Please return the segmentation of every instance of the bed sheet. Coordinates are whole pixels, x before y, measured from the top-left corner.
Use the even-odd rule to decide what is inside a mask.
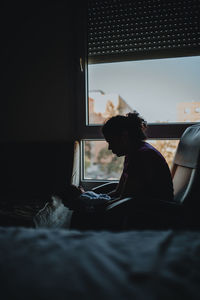
[[[56,229],[40,229],[16,227],[10,228],[0,227],[0,272],[1,292],[4,296],[3,299],[60,299],[148,299],[200,299],[200,232],[180,231],[138,231],[116,232],[102,231],[98,232],[90,231],[83,232],[74,230]]]

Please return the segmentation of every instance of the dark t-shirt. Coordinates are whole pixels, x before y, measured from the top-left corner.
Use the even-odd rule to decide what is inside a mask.
[[[151,198],[154,199],[161,199],[170,201],[173,200],[173,185],[170,171],[167,163],[165,159],[160,152],[151,145],[145,142],[142,142],[139,148],[132,153],[126,156],[124,163],[124,167],[120,181],[120,184],[122,188],[122,196],[142,198],[147,199]]]

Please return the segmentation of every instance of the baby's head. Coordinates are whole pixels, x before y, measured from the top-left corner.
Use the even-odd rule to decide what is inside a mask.
[[[78,199],[80,195],[84,192],[84,189],[82,187],[78,187],[74,185],[69,185],[71,186],[67,186],[63,191],[55,193],[60,199],[62,199],[63,204],[68,207],[72,209],[75,209],[77,207],[78,203]]]

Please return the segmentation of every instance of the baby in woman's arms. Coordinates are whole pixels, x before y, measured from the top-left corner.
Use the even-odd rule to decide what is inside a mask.
[[[82,187],[76,187],[75,185],[71,185],[61,192],[58,192],[51,196],[51,198],[45,205],[36,215],[33,220],[36,228],[42,227],[57,228],[70,228],[71,219],[73,211],[78,211],[87,213],[91,213],[97,211],[103,210],[110,199],[111,200],[110,196],[103,194],[98,194],[92,191],[85,192]]]

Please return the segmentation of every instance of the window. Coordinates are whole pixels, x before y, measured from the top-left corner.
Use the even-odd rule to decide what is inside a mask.
[[[84,166],[83,170],[84,174],[83,175],[84,179],[89,180],[119,180],[123,167],[124,157],[118,157],[112,154],[112,152],[108,150],[108,146],[106,142],[101,140],[84,140],[83,145],[83,150]],[[173,159],[179,140],[148,140],[148,142],[161,152],[165,158],[170,168],[172,166]]]
[[[195,110],[196,113],[200,113],[200,107],[196,107]]]
[[[190,113],[190,108],[186,108],[183,110],[185,111],[183,112],[187,114]]]
[[[84,179],[91,180],[118,180],[122,171],[124,158],[122,157],[118,157],[112,154],[112,153],[109,149],[108,151],[108,146],[106,142],[101,140],[85,140],[83,143],[83,150],[84,156],[83,154],[84,162]]]
[[[94,151],[103,145],[103,139],[100,128],[105,119],[118,113],[123,114],[135,109],[148,121],[148,130],[147,134],[151,141],[155,140],[158,148],[163,143],[163,150],[172,148],[186,128],[199,120],[198,108],[200,107],[198,80],[200,73],[200,39],[199,18],[200,2],[195,0],[163,1],[159,0],[151,1],[113,0],[109,1],[103,0],[99,1],[89,0],[88,12],[87,33],[85,81],[85,88],[86,100],[84,105],[79,104],[80,118],[80,136],[83,141],[83,151],[85,159],[85,168],[83,174],[85,179],[97,179],[94,170],[103,169],[103,162],[107,160],[113,161],[112,157],[108,158],[105,150],[91,154],[87,151]],[[109,174],[107,178],[112,179],[118,176],[116,170]],[[92,159],[87,156],[92,154]],[[98,166],[99,161],[102,165]]]
[[[89,120],[89,124],[102,124],[108,118],[114,115],[121,114],[125,114],[130,111],[136,110],[147,119],[148,123],[165,123],[185,122],[185,116],[192,122],[196,122],[196,115],[192,111],[199,112],[200,98],[200,87],[199,83],[200,73],[200,56],[158,59],[156,59],[120,62],[95,64],[88,65],[88,85],[89,95],[88,100]]]

